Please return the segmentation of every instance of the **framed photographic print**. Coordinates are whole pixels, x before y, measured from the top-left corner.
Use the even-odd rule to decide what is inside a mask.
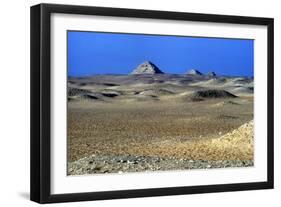
[[[269,18],[187,13],[158,11],[46,4],[31,6],[31,200],[42,203],[94,200],[217,192],[273,188],[273,19]]]

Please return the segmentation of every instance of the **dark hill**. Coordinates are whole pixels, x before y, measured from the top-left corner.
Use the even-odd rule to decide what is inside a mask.
[[[192,94],[192,98],[235,98],[238,97],[233,94],[228,92],[229,91],[221,90],[212,89],[210,90],[201,90],[197,91]]]

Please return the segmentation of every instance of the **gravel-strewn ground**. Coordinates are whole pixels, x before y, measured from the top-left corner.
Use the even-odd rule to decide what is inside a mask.
[[[221,161],[190,160],[184,159],[163,158],[143,156],[111,156],[91,155],[93,156],[83,158],[77,161],[71,162],[68,163],[69,175],[81,175],[85,174],[106,173],[115,173],[132,172],[155,171],[177,170],[192,169],[205,169],[214,168],[237,167],[246,167],[253,166],[253,161],[249,160],[241,161],[229,161],[225,160]]]
[[[76,175],[100,173],[114,173],[133,172],[163,170],[161,171],[170,170],[197,169],[219,168],[234,167],[246,167],[254,165],[252,157],[253,157],[253,121],[244,124],[231,132],[224,135],[219,138],[203,141],[198,141],[194,143],[192,142],[186,143],[181,146],[183,150],[191,147],[196,154],[200,154],[204,149],[209,148],[210,154],[206,153],[206,157],[214,158],[211,156],[215,155],[214,159],[220,157],[224,160],[212,159],[207,160],[203,159],[191,159],[187,157],[180,158],[176,157],[172,157],[168,158],[159,156],[148,156],[126,155],[92,155],[73,162],[68,162],[68,175]],[[243,156],[247,159],[227,159],[233,157],[240,157],[235,155],[235,153],[246,154]],[[238,151],[236,152],[230,151],[234,147]],[[174,149],[176,149],[175,145]]]

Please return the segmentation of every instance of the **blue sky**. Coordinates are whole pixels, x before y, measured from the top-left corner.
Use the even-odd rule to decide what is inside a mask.
[[[107,33],[68,31],[68,76],[80,76],[102,74],[128,74],[140,64],[147,60],[152,62],[160,68],[164,73],[183,74],[190,69],[196,69],[204,73],[212,71],[220,75],[243,76],[253,76],[254,64],[254,40],[238,39],[208,38],[151,35],[131,34]]]

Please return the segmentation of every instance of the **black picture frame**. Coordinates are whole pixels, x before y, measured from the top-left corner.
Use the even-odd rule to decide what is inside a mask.
[[[188,13],[161,11],[112,8],[81,6],[66,5],[46,4],[40,4],[31,7],[31,34],[30,38],[31,42],[31,141],[31,150],[30,155],[31,159],[30,190],[30,200],[40,203],[47,203],[112,199],[157,196],[203,193],[233,191],[251,190],[260,189],[272,189],[274,185],[274,159],[273,134],[274,128],[273,124],[274,120],[274,104],[273,106],[274,86],[273,56],[274,48],[274,20],[270,18],[205,14]],[[267,90],[268,94],[267,101],[268,105],[267,111],[268,115],[267,120],[267,181],[263,182],[257,182],[196,186],[159,188],[97,192],[91,192],[68,194],[51,194],[50,171],[51,169],[50,156],[51,143],[50,142],[51,116],[50,111],[51,103],[50,78],[51,80],[50,67],[50,31],[51,33],[50,16],[53,13],[60,13],[75,14],[142,18],[189,21],[200,22],[212,22],[257,25],[263,25],[267,26],[267,42],[268,40],[267,55],[268,62],[267,69],[268,79]]]

